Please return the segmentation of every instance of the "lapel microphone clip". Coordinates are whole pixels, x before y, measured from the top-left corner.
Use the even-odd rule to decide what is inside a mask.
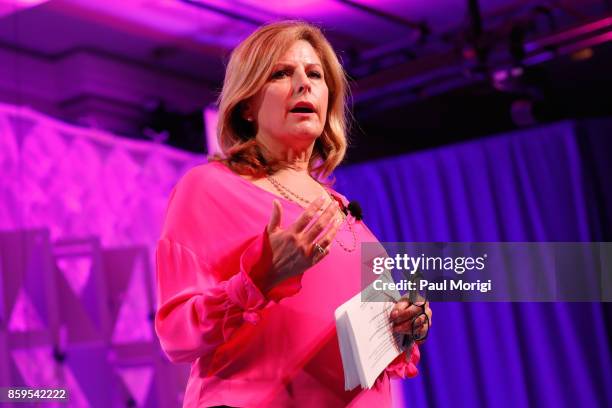
[[[348,205],[342,208],[345,215],[351,214],[355,219],[359,221],[363,219],[363,214],[362,209],[358,201],[350,201]]]

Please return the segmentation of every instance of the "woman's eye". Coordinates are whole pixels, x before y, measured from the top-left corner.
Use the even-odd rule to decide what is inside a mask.
[[[271,77],[274,79],[279,79],[284,77],[288,74],[286,70],[281,70],[273,73]]]
[[[322,78],[322,76],[320,72],[316,71],[313,71],[309,73],[309,76],[317,78]]]

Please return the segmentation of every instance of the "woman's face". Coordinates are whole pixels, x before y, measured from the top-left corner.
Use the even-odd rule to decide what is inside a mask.
[[[265,85],[247,104],[246,114],[251,115],[257,126],[257,138],[266,146],[270,147],[279,146],[298,149],[308,147],[322,134],[327,117],[328,95],[328,89],[325,81],[322,63],[313,47],[307,41],[299,40],[294,43],[276,63],[273,69],[272,74]]]

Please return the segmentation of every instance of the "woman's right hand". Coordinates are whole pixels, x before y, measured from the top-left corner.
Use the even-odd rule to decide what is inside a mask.
[[[295,222],[286,229],[281,229],[282,208],[279,200],[274,200],[274,205],[267,231],[272,254],[272,267],[267,276],[263,277],[262,290],[267,291],[286,279],[301,274],[307,269],[321,260],[327,254],[342,221],[339,210],[339,206],[332,200],[325,196],[321,196],[309,204]],[[317,249],[316,244],[323,248],[323,252]]]

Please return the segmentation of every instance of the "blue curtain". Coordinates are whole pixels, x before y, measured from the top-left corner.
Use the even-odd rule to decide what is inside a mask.
[[[365,221],[381,241],[593,241],[610,240],[612,191],[609,181],[612,128],[612,121],[564,122],[398,157],[343,167],[336,171],[336,188],[351,200],[358,200],[363,208]],[[430,336],[423,347],[419,376],[403,383],[405,406],[447,407],[452,406],[589,406],[612,407],[612,367],[610,335],[610,303],[439,303],[432,305],[434,316]]]

